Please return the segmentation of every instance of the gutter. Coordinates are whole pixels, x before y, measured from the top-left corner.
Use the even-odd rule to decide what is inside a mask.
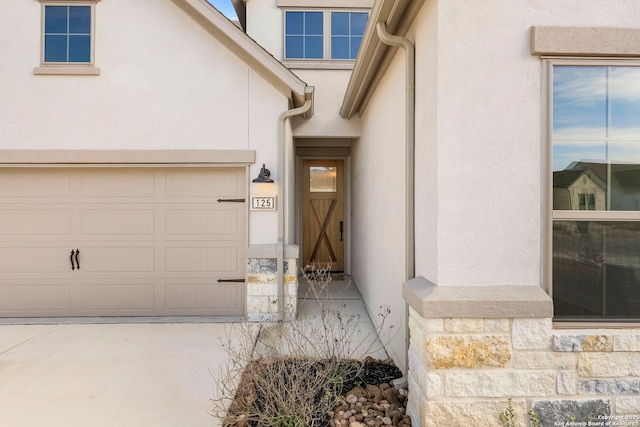
[[[276,256],[277,260],[277,282],[278,286],[277,303],[277,312],[280,319],[284,321],[284,239],[286,200],[285,193],[285,143],[286,123],[289,118],[302,115],[305,118],[309,118],[313,115],[314,87],[308,85],[305,89],[305,103],[300,107],[287,110],[281,113],[278,119],[278,181],[278,198],[280,206],[278,208],[278,229],[277,252]]]

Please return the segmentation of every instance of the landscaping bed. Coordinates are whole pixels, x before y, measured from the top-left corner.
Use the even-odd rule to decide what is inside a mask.
[[[401,373],[391,360],[382,361],[370,358],[363,361],[347,360],[324,360],[305,358],[285,358],[281,359],[260,359],[249,364],[243,373],[240,386],[223,423],[228,427],[265,427],[269,426],[288,427],[361,427],[390,426],[404,427],[412,425],[406,413],[407,390],[395,387],[392,381],[401,377]]]

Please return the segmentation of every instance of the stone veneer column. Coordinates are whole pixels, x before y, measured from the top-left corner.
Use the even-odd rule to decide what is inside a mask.
[[[528,410],[535,409],[542,426],[582,426],[609,425],[640,426],[640,331],[636,329],[584,330],[552,329],[552,300],[539,286],[437,286],[420,277],[407,282],[403,289],[403,296],[410,306],[409,393],[408,412],[419,426],[476,426],[480,427],[502,426],[497,415],[506,409],[507,399],[511,398],[520,426],[528,426]]]
[[[279,320],[278,303],[277,260],[276,245],[250,245],[247,252],[247,286],[246,290],[247,300],[246,310],[248,320],[254,322]],[[283,277],[284,283],[284,321],[295,320],[297,313],[297,295],[298,291],[297,264],[299,249],[297,245],[285,245],[284,252],[284,259],[285,269]]]

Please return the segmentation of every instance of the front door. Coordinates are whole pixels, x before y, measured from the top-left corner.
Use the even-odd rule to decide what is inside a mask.
[[[344,271],[344,198],[343,194],[344,180],[344,160],[317,160],[303,160],[303,265],[314,263],[323,267],[329,265],[332,271]]]

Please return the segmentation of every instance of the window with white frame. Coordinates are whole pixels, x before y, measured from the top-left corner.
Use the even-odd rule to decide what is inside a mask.
[[[640,321],[640,61],[559,60],[547,60],[549,75],[549,95],[551,102],[549,134],[551,141],[552,222],[551,285],[556,320],[589,321]]]
[[[290,10],[285,12],[285,26],[284,55],[286,60],[355,60],[364,34],[368,18],[368,13],[360,11],[320,11],[314,10],[308,11]]]
[[[65,68],[90,67],[94,67],[95,5],[99,0],[39,0],[42,5],[42,36],[41,67],[36,69],[36,73],[46,73],[46,67],[53,66],[59,71]]]

